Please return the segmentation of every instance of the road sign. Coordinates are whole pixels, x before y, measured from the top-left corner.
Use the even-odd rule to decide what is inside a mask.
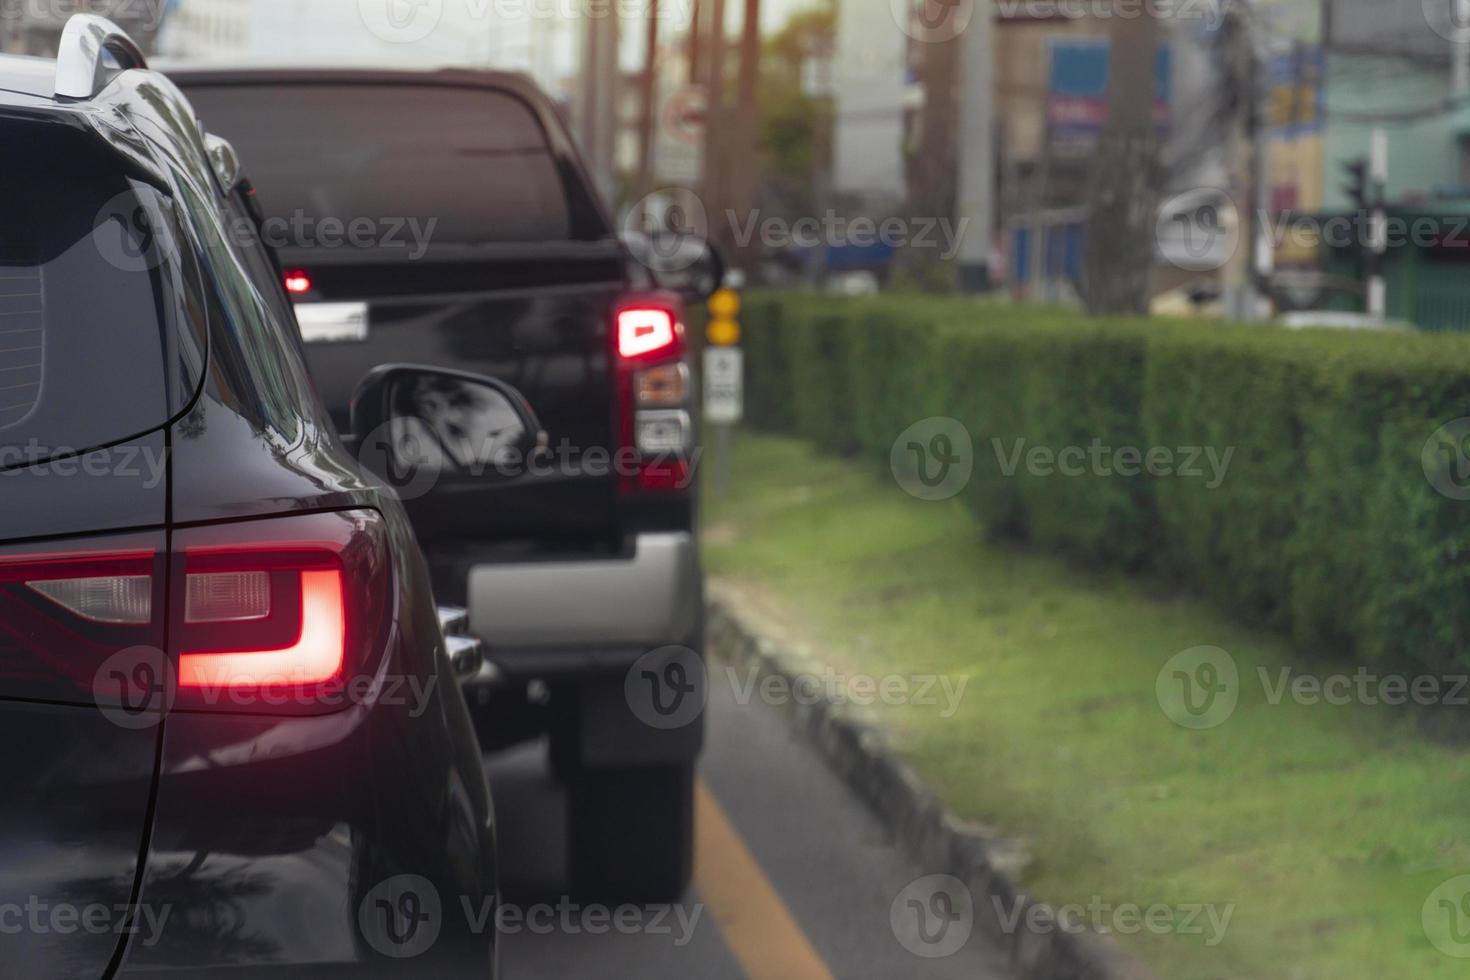
[[[672,93],[663,106],[663,124],[671,136],[690,144],[703,143],[707,121],[708,105],[704,86],[689,86]]]
[[[708,113],[707,99],[702,86],[676,86],[667,81],[661,86],[656,124],[654,155],[655,176],[661,183],[695,187],[702,179],[706,120]]]
[[[740,422],[743,417],[743,350],[732,347],[706,349],[704,356],[704,409],[706,421],[718,424],[731,424]]]

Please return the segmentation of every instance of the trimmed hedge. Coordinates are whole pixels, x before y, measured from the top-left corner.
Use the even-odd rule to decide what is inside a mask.
[[[886,473],[895,438],[920,419],[949,415],[965,424],[973,441],[975,470],[961,498],[992,534],[1028,540],[1090,561],[1157,573],[1188,585],[1239,617],[1288,631],[1297,642],[1341,659],[1437,669],[1470,663],[1470,503],[1453,489],[1470,483],[1465,446],[1433,441],[1441,426],[1470,415],[1470,338],[1457,335],[1377,335],[1156,320],[1097,320],[1058,310],[913,295],[850,299],[804,294],[758,294],[748,298],[744,315],[749,425],[809,438],[831,452],[869,455]],[[1201,476],[1098,473],[1087,456],[1080,475],[1047,474],[1026,464],[1026,453],[1039,447],[1054,452],[1168,448],[1176,468],[1197,448],[1228,464],[1217,486],[1206,455],[1193,460]]]

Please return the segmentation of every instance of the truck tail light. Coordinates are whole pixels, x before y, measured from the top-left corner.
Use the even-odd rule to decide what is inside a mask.
[[[614,310],[620,445],[633,449],[635,468],[620,478],[620,491],[625,495],[654,492],[689,491],[689,459],[694,441],[689,370],[684,358],[686,353],[682,303],[676,295],[665,292],[626,297]]]
[[[182,578],[172,645],[177,650],[178,705],[186,709],[238,710],[258,706],[282,713],[318,713],[322,706],[336,701],[352,679],[374,672],[391,619],[391,575],[383,520],[373,511],[355,511],[193,529],[175,534],[175,556],[181,556]]]
[[[676,308],[637,305],[620,308],[617,314],[617,330],[619,353],[622,358],[631,359],[655,355],[681,345],[683,330]]]

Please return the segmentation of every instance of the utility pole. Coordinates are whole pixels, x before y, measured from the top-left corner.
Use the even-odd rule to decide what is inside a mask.
[[[1453,0],[1455,39],[1453,57],[1453,92],[1456,97],[1462,98],[1470,94],[1470,35],[1470,5],[1470,0]]]
[[[1231,196],[1236,224],[1236,248],[1226,259],[1222,271],[1223,308],[1227,320],[1247,320],[1253,318],[1255,307],[1251,278],[1251,249],[1246,243],[1256,241],[1250,236],[1251,211],[1260,204],[1254,192],[1258,173],[1255,147],[1258,141],[1257,108],[1254,94],[1256,85],[1255,51],[1247,15],[1236,6],[1228,11],[1221,35],[1225,56],[1225,93],[1231,124],[1227,149]]]
[[[617,15],[610,7],[600,16],[588,16],[585,21],[583,72],[578,117],[578,133],[593,170],[594,178],[606,200],[614,201],[616,190],[615,167],[616,132],[618,119],[619,69],[618,59],[619,39]]]
[[[725,45],[724,36],[726,7],[725,0],[705,0],[700,7],[706,18],[704,30],[704,79],[707,91],[707,103],[702,198],[709,220],[710,236],[718,244],[723,245],[723,212],[727,198],[726,183],[729,137],[725,101]]]
[[[1156,16],[1114,17],[1109,57],[1108,116],[1099,143],[1091,192],[1084,259],[1083,294],[1088,311],[1095,315],[1148,313],[1156,228],[1158,169],[1158,139],[1154,117],[1159,30]]]
[[[701,0],[692,0],[691,15],[687,41],[688,83],[692,85],[700,84],[701,79],[701,27],[702,21]]]
[[[829,210],[832,192],[833,142],[835,99],[834,71],[835,63],[835,33],[812,39],[806,54],[806,63],[803,69],[804,93],[815,101],[816,109],[813,132],[813,171],[812,180],[814,213],[824,219]],[[812,249],[806,265],[806,282],[809,288],[815,289],[821,287],[825,274],[826,248]]]
[[[729,206],[743,226],[748,226],[754,215],[759,178],[759,65],[761,41],[760,20],[761,0],[745,0],[740,50],[736,106],[734,116],[735,146],[731,157],[739,163],[728,171]],[[756,278],[762,249],[758,237],[753,236],[744,243],[737,243],[733,264],[744,272],[748,282]]]
[[[654,137],[659,87],[658,82],[659,0],[648,0],[649,7],[645,40],[646,48],[644,72],[641,81],[641,111],[639,127],[639,169],[635,194],[635,199],[640,201],[654,190]]]
[[[921,143],[911,176],[910,194],[915,216],[927,220],[953,220],[956,209],[957,155],[955,135],[958,117],[957,97],[959,84],[961,41],[957,36],[924,44],[922,65],[924,101],[921,113]],[[910,272],[927,285],[950,285],[929,281],[937,263],[928,260],[937,257],[921,254],[911,245],[905,251],[905,263]]]
[[[993,22],[990,0],[976,0],[976,10],[962,39],[961,96],[959,108],[958,189],[958,232],[963,235],[958,256],[960,286],[963,291],[976,292],[990,288],[990,249],[994,222],[993,75],[994,50],[992,38]]]
[[[1386,316],[1386,281],[1383,273],[1384,257],[1387,246],[1386,190],[1389,173],[1389,143],[1386,129],[1380,126],[1373,128],[1371,137],[1369,194],[1370,212],[1370,231],[1366,262],[1366,311],[1371,318],[1382,319]]]

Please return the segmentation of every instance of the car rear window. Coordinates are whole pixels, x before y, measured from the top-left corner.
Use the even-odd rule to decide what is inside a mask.
[[[170,281],[180,274],[179,264],[163,261],[175,239],[163,225],[170,210],[168,199],[151,187],[122,174],[119,162],[93,136],[65,125],[2,120],[0,126],[0,294],[0,469],[94,448],[153,430],[168,421],[190,381],[178,358],[169,309]]]
[[[572,237],[566,191],[543,129],[526,104],[514,96],[488,90],[425,85],[315,85],[190,87],[188,95],[205,126],[234,143],[267,215],[265,238],[277,248],[386,248],[565,240]]]

